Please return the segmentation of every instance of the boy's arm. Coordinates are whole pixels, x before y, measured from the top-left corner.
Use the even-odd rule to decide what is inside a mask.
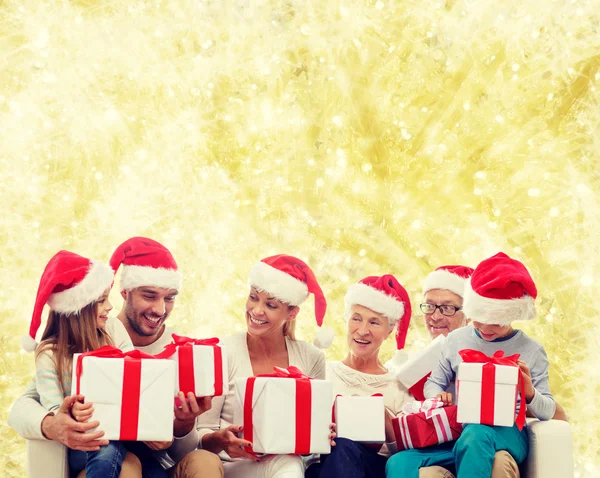
[[[541,420],[549,420],[553,418],[555,412],[556,406],[555,402],[550,392],[549,385],[549,374],[548,376],[549,363],[544,348],[540,347],[535,360],[530,364],[526,364],[529,368],[532,384],[534,391],[533,397],[528,401],[527,406],[528,410],[537,418]]]
[[[443,346],[440,358],[437,365],[433,370],[424,387],[424,394],[425,398],[432,398],[446,391],[454,377],[454,372],[449,358],[451,351],[449,346],[448,348],[448,341],[447,339]]]

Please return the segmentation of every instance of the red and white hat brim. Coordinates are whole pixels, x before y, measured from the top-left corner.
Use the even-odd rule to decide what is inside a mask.
[[[297,306],[306,300],[309,294],[308,288],[306,284],[288,274],[261,261],[254,265],[251,270],[249,276],[249,285],[270,294],[277,299],[292,306]]]
[[[47,302],[51,309],[57,312],[66,314],[77,313],[87,305],[96,301],[102,294],[107,289],[111,286],[114,280],[114,271],[107,265],[91,259],[91,266],[83,280],[76,285],[63,291],[51,294]]]
[[[473,290],[469,280],[465,285],[465,292],[463,304],[463,311],[467,319],[485,324],[500,325],[508,326],[514,321],[523,320],[533,320],[536,316],[535,301],[532,297],[527,295],[520,298],[510,299],[497,299],[484,297],[478,294]]]
[[[404,304],[393,297],[389,296],[382,292],[374,288],[361,283],[356,283],[349,287],[344,299],[347,312],[352,305],[360,305],[370,309],[377,313],[384,315],[389,320],[390,326],[394,326],[404,315]]]
[[[423,285],[423,295],[424,295],[431,290],[437,289],[448,290],[456,294],[462,298],[465,292],[465,285],[468,280],[446,270],[440,269],[441,270],[436,270],[430,273],[426,278]]]
[[[121,272],[120,287],[121,291],[135,289],[144,286],[180,290],[182,280],[181,275],[177,270],[162,268],[156,268],[145,266],[124,265]]]

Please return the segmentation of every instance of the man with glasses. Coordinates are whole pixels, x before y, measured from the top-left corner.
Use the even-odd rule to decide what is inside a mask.
[[[446,336],[454,330],[468,325],[469,319],[465,317],[462,309],[465,284],[473,272],[472,268],[458,265],[440,266],[427,276],[424,282],[423,290],[424,298],[420,308],[424,316],[425,323],[431,338],[434,339],[440,335]],[[495,456],[491,478],[519,478],[520,474],[518,466],[512,456],[507,451],[498,451]],[[455,478],[452,472],[439,466],[420,468],[419,478]],[[553,419],[567,420],[566,414],[560,405],[556,402],[556,411]],[[456,396],[453,383],[447,391]]]

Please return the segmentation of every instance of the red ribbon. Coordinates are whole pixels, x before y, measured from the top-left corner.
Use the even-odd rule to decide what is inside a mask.
[[[471,363],[483,363],[482,374],[482,387],[481,410],[480,415],[482,424],[494,425],[495,389],[495,379],[496,365],[500,365],[517,367],[518,371],[518,390],[521,396],[521,400],[519,412],[515,422],[519,430],[522,430],[525,423],[526,409],[525,386],[521,371],[517,362],[521,354],[516,354],[505,357],[504,352],[500,350],[495,352],[492,357],[487,356],[483,353],[477,350],[471,349],[465,349],[458,352],[464,362]]]
[[[189,392],[195,393],[194,363],[193,360],[193,345],[212,346],[214,351],[214,396],[218,396],[223,395],[223,373],[222,350],[219,345],[219,338],[197,339],[172,334],[173,342],[165,346],[164,350],[156,356],[162,358],[170,358],[176,351],[178,354],[178,364],[179,390],[186,394]]]
[[[84,353],[78,356],[76,367],[76,393],[80,395],[80,378],[83,372],[83,366],[82,362],[84,357],[113,358],[120,358],[124,359],[124,371],[123,376],[120,431],[120,440],[126,440],[133,441],[137,440],[138,425],[139,417],[139,404],[141,389],[141,359],[157,359],[159,357],[148,354],[138,350],[133,350],[128,352],[124,352],[117,348],[110,346],[103,346],[94,351]]]
[[[295,454],[308,454],[310,450],[311,422],[312,394],[312,388],[310,383],[311,377],[304,374],[296,366],[291,366],[286,369],[278,367],[274,367],[274,374],[262,374],[248,378],[245,392],[243,418],[244,436],[249,442],[253,442],[253,423],[252,410],[255,380],[260,377],[279,378],[290,378],[296,380],[295,413],[296,426],[295,435]],[[246,447],[246,450],[252,452],[251,448]]]

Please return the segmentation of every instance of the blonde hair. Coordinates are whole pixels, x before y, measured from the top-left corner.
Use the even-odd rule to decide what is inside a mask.
[[[284,336],[286,336],[292,340],[296,341],[295,335],[296,321],[295,319],[290,321],[289,320],[284,324],[283,331]],[[295,306],[288,306],[289,308],[293,308]]]
[[[77,313],[64,314],[51,310],[49,314],[46,327],[42,336],[42,340],[36,351],[36,358],[45,350],[52,351],[61,390],[65,396],[69,391],[65,390],[63,379],[65,375],[70,376],[72,372],[72,360],[74,354],[92,351],[104,345],[113,345],[113,341],[105,330],[98,328],[96,322],[97,318],[98,302],[92,302]]]

